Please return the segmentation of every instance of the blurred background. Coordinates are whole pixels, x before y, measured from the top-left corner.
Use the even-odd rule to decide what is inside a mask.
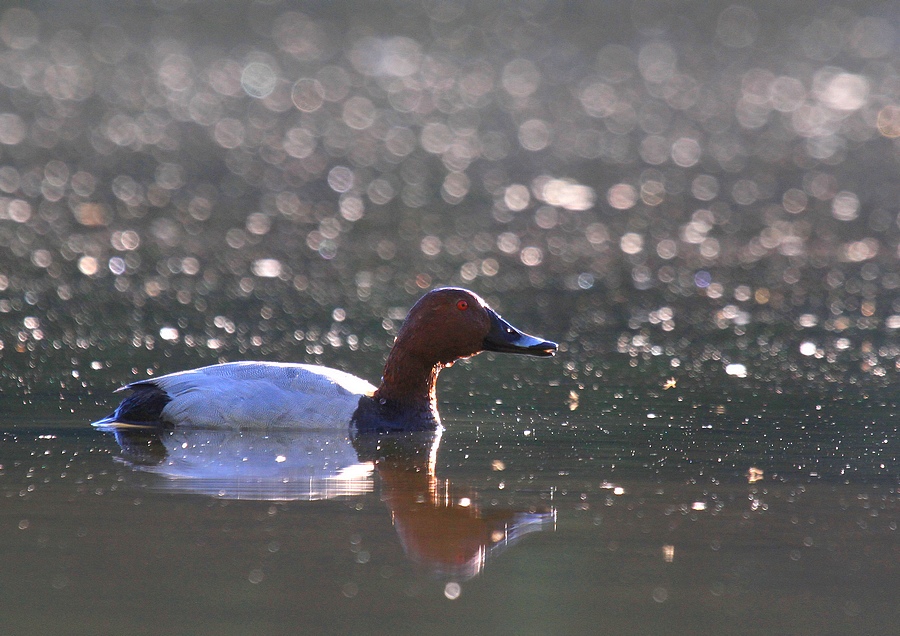
[[[98,359],[77,353],[98,346],[124,351],[164,346],[201,358],[248,357],[340,362],[345,351],[384,351],[410,304],[429,287],[450,284],[473,288],[526,328],[563,341],[567,372],[578,374],[600,354],[616,353],[704,377],[706,367],[752,381],[822,385],[835,379],[877,383],[896,372],[900,321],[898,154],[900,134],[899,13],[891,3],[784,3],[546,2],[470,3],[452,0],[305,4],[300,11],[280,1],[218,2],[160,0],[150,3],[46,3],[8,7],[0,18],[0,357],[9,364],[17,350],[66,361],[61,377]]]
[[[11,633],[211,633],[458,633],[875,634],[897,630],[900,343],[900,6],[895,2],[496,1],[408,0],[340,2],[72,0],[4,4],[0,8],[0,460],[0,631]],[[297,502],[253,484],[238,493],[165,471],[204,444],[168,434],[171,449],[139,437],[132,446],[88,427],[119,400],[111,390],[135,379],[226,360],[264,359],[328,364],[374,381],[407,310],[425,289],[458,284],[481,294],[515,326],[561,343],[553,360],[486,354],[444,372],[438,389],[445,429],[434,470],[406,502],[385,470],[329,501]],[[422,569],[421,546],[465,546],[441,512],[473,522],[475,560],[461,579],[459,563],[439,576]],[[233,464],[219,466],[228,446],[213,436],[206,442],[211,464],[228,471],[282,442],[238,434]],[[287,441],[277,457],[329,463],[330,445]],[[414,537],[410,520],[432,494],[434,522]]]

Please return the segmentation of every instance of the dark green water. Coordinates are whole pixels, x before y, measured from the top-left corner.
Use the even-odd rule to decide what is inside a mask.
[[[0,634],[37,634],[891,634],[898,623],[900,316],[900,163],[900,23],[890,3],[490,2],[290,3],[160,1],[149,3],[44,3],[0,8]],[[327,364],[375,381],[407,309],[426,290],[439,285],[469,286],[519,328],[561,343],[552,361],[483,355],[444,371],[438,390],[445,430],[440,439],[351,439],[347,435],[174,433],[120,437],[88,427],[116,404],[114,389],[129,381],[220,361],[257,359]]]

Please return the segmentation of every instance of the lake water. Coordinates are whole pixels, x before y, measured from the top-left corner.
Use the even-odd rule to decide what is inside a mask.
[[[609,370],[614,385],[592,390],[560,378],[563,362],[484,357],[444,373],[440,389],[446,429],[440,437],[349,440],[344,434],[178,432],[120,440],[87,427],[105,408],[61,401],[59,395],[40,395],[4,415],[1,483],[2,623],[7,633],[273,633],[574,633],[637,633],[846,634],[890,633],[897,618],[898,557],[897,404],[883,394],[797,396],[736,388],[652,387],[627,367]]]
[[[160,0],[140,7],[93,2],[3,8],[0,17],[0,628],[2,634],[403,634],[889,634],[900,624],[900,478],[897,387],[900,382],[900,185],[900,21],[886,3],[576,2],[334,4],[294,7],[276,0],[207,3]],[[517,327],[561,343],[557,357],[544,360],[485,354],[445,370],[437,387],[445,430],[437,437],[189,431],[109,433],[89,427],[118,401],[114,389],[130,381],[221,361],[257,359],[327,364],[377,382],[388,349],[410,305],[439,284],[471,287]]]

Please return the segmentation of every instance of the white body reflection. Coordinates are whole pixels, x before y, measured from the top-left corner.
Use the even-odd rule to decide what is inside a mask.
[[[394,525],[407,556],[434,574],[460,580],[476,576],[490,559],[532,532],[555,528],[555,510],[517,510],[493,506],[482,509],[477,491],[436,477],[435,467],[441,432],[357,434],[328,431],[231,431],[182,428],[170,431],[160,428],[118,426],[110,428],[122,450],[122,459],[138,470],[162,477],[155,486],[163,490],[233,499],[266,500],[317,500],[364,495],[373,492],[376,472],[381,486],[380,497],[390,511]]]
[[[285,501],[290,500],[317,500],[364,494],[373,491],[374,462],[361,462],[347,432],[321,430],[297,432],[273,431],[230,431],[182,428],[171,430],[116,428],[115,432],[117,441],[124,451],[123,457],[140,470],[160,475],[166,478],[155,485],[161,489],[233,499]]]

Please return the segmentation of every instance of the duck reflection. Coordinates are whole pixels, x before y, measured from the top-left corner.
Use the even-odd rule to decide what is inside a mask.
[[[407,433],[370,433],[323,431],[229,431],[185,428],[169,429],[158,427],[116,427],[112,431],[122,451],[122,460],[138,470],[163,477],[157,485],[165,490],[233,499],[285,501],[308,501],[358,496],[373,492],[377,473],[382,501],[391,512],[393,523],[407,556],[434,574],[462,580],[476,576],[489,560],[530,533],[554,528],[556,511],[481,508],[476,492],[437,477],[435,467],[442,431]]]
[[[483,509],[477,502],[478,498],[473,490],[453,485],[449,480],[437,479],[435,467],[441,434],[439,430],[434,432],[360,435],[353,440],[360,457],[373,462],[381,482],[381,499],[391,511],[394,525],[406,553],[411,559],[437,574],[459,579],[474,578],[483,568],[485,563],[529,533],[553,528],[555,524],[555,510],[520,510],[497,508]]]
[[[347,435],[331,431],[307,431],[300,433],[277,431],[234,431],[181,427],[176,428],[116,426],[113,431],[122,452],[122,459],[137,469],[166,478],[155,485],[164,490],[213,496],[226,499],[267,500],[274,501],[317,500],[364,494],[373,491],[373,462],[360,460]]]

